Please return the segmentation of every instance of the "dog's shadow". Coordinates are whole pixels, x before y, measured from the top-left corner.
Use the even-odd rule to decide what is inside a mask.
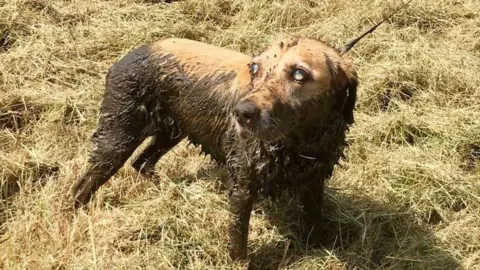
[[[303,263],[317,266],[322,269],[322,265],[341,265],[345,269],[459,269],[460,265],[453,255],[441,249],[434,244],[438,241],[432,233],[433,226],[441,226],[440,221],[433,216],[423,225],[418,225],[412,213],[402,206],[375,202],[363,196],[344,191],[337,191],[327,187],[325,193],[323,212],[323,233],[324,237],[321,243],[310,243],[309,232],[305,230],[303,211],[297,199],[287,194],[283,195],[274,202],[268,199],[262,199],[254,206],[254,213],[267,221],[267,227],[276,229],[283,238],[268,239],[257,233],[257,240],[249,242],[249,269],[271,269],[302,268]],[[212,167],[200,170],[196,178],[216,178],[222,182],[222,191],[227,188],[225,181],[227,174],[225,168]]]
[[[314,264],[320,266],[324,264],[341,265],[347,269],[459,269],[459,264],[451,254],[441,250],[435,246],[435,237],[428,228],[423,228],[415,223],[411,214],[394,205],[387,205],[374,202],[360,196],[353,195],[327,189],[325,196],[324,205],[323,231],[324,239],[313,247],[309,243],[308,232],[304,231],[302,210],[298,203],[290,197],[285,196],[275,203],[265,200],[256,207],[257,211],[263,211],[269,223],[277,228],[284,239],[271,241],[265,241],[265,244],[253,244],[250,249],[250,269],[280,269],[301,267],[302,263],[308,261],[308,265]]]

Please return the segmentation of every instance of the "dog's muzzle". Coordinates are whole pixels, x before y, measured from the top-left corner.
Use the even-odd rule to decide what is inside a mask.
[[[235,118],[240,125],[244,126],[246,125],[251,126],[255,124],[259,121],[260,117],[261,110],[260,109],[255,103],[249,100],[244,100],[239,102],[236,106],[233,111],[233,114]]]

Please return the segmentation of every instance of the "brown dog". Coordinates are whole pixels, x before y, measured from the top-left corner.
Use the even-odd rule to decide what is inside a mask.
[[[235,217],[230,231],[231,245],[231,255],[233,259],[245,259],[247,255],[247,240],[249,219],[253,203],[259,192],[274,195],[286,188],[293,188],[301,196],[309,225],[314,229],[320,225],[324,180],[329,177],[342,154],[345,143],[345,132],[353,121],[353,112],[356,96],[357,79],[349,58],[332,48],[318,41],[304,38],[294,38],[275,43],[266,51],[253,59],[247,55],[185,39],[169,39],[136,49],[112,66],[107,75],[106,91],[102,103],[98,129],[93,136],[94,147],[89,168],[72,189],[77,206],[87,203],[93,193],[113,175],[147,137],[153,136],[153,140],[133,163],[133,167],[144,174],[150,174],[155,164],[162,155],[186,137],[219,163],[228,165],[229,173],[231,210]]]

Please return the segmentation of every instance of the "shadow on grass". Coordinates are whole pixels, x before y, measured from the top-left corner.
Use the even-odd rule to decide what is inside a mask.
[[[301,265],[303,261],[309,261],[308,265],[317,264],[321,268],[322,264],[328,261],[328,265],[337,264],[341,265],[347,269],[458,269],[460,265],[452,255],[436,247],[434,235],[427,229],[415,224],[412,215],[393,205],[382,205],[359,196],[349,195],[327,189],[324,210],[324,238],[317,249],[307,242],[308,234],[300,224],[304,224],[301,208],[298,203],[288,198],[283,198],[275,203],[264,201],[259,205],[272,226],[276,226],[280,232],[287,240],[271,243],[250,250],[250,269],[279,269]]]
[[[439,248],[436,244],[436,239],[431,230],[425,226],[417,224],[412,213],[403,207],[396,205],[382,204],[361,196],[334,190],[327,188],[325,196],[323,212],[324,238],[321,243],[309,243],[308,233],[305,229],[302,209],[297,199],[284,195],[275,202],[265,199],[255,205],[254,211],[262,212],[267,219],[269,224],[276,227],[284,239],[276,241],[250,245],[249,250],[249,269],[268,269],[301,268],[302,262],[306,261],[309,269],[316,264],[320,270],[323,264],[330,266],[337,265],[342,269],[459,269],[460,265],[453,255]],[[225,169],[211,167],[199,174],[210,179],[215,178],[223,182],[223,190],[227,175]]]
[[[275,202],[264,200],[257,203],[254,210],[262,216],[266,217],[269,227],[275,227],[284,238],[278,240],[250,242],[249,253],[249,269],[276,269],[293,268],[324,269],[326,264],[331,269],[456,269],[460,268],[458,261],[449,253],[439,248],[436,244],[436,239],[431,230],[416,223],[412,213],[397,205],[381,204],[361,196],[333,190],[327,188],[324,203],[324,240],[320,243],[316,243],[315,247],[309,242],[308,234],[303,226],[304,222],[302,209],[297,200],[285,195]],[[220,190],[226,191],[225,180],[227,176],[225,168],[217,168],[209,165],[208,168],[200,170],[197,175],[188,175],[174,181],[188,184],[199,179],[220,180],[223,184]],[[156,234],[145,236],[146,239],[155,238]]]

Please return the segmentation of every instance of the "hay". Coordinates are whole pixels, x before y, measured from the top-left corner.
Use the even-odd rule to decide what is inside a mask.
[[[0,0],[0,212],[0,269],[86,268],[225,269],[235,268],[228,257],[226,235],[229,220],[226,194],[215,179],[224,177],[224,171],[216,169],[194,149],[183,142],[157,164],[160,182],[141,178],[127,165],[98,193],[88,211],[74,214],[68,191],[86,163],[90,137],[95,126],[107,68],[132,48],[165,37],[186,37],[254,54],[279,35],[296,34],[321,39],[339,47],[368,28],[400,1],[222,0],[150,1],[142,0],[104,1],[100,0]],[[252,216],[250,239],[251,266],[258,268],[323,269],[477,269],[480,264],[480,78],[480,4],[478,0],[442,0],[434,4],[417,0],[358,44],[351,52],[359,69],[360,83],[356,123],[349,134],[351,146],[342,167],[337,168],[327,191],[325,248],[313,249],[306,245],[299,227],[301,209],[287,198],[275,206],[268,201],[260,202]],[[57,172],[43,174],[39,185],[40,168],[57,168]]]

